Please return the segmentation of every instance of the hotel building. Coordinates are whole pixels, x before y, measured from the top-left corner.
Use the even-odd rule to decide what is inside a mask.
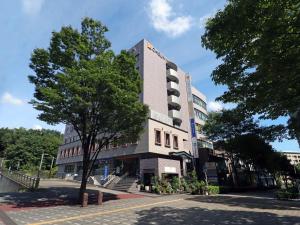
[[[136,67],[142,77],[143,83],[143,90],[140,97],[142,102],[149,106],[150,111],[146,122],[144,131],[137,143],[130,143],[120,146],[110,146],[99,153],[98,160],[94,169],[93,174],[105,177],[111,174],[121,177],[134,177],[139,176],[143,183],[149,183],[153,176],[163,177],[184,176],[187,172],[193,168],[194,157],[198,157],[198,151],[199,147],[213,148],[211,143],[207,141],[202,133],[202,127],[207,117],[206,98],[203,94],[191,85],[191,79],[189,75],[178,67],[175,63],[170,61],[162,54],[148,41],[143,39],[132,48],[130,49],[136,57],[137,61]],[[82,167],[82,157],[81,144],[75,132],[71,126],[67,125],[64,134],[64,144],[59,147],[57,158],[58,172],[58,176],[65,176],[68,174],[76,174],[80,175]]]

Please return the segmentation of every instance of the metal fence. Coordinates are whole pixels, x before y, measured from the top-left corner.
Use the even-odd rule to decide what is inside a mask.
[[[29,189],[33,189],[33,190],[38,188],[39,184],[40,178],[31,177],[29,176],[16,171],[14,171],[2,170],[2,175],[3,175],[8,178],[24,187]]]

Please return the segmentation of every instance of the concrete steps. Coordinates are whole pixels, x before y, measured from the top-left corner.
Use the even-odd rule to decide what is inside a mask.
[[[120,178],[117,182],[113,182],[109,185],[106,187],[113,190],[122,191],[130,192],[134,192],[138,191],[137,187],[136,186],[137,179],[134,177],[122,177],[124,178]]]

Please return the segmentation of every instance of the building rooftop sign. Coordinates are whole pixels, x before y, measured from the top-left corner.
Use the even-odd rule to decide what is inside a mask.
[[[165,60],[167,60],[165,56],[164,56],[156,49],[155,49],[151,43],[147,42],[147,48],[158,55],[159,57]]]

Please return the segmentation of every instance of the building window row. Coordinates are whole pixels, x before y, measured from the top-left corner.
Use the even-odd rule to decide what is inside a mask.
[[[213,149],[213,144],[203,140],[198,140],[197,143],[198,147],[203,148],[208,148]]]
[[[75,136],[69,137],[64,139],[64,144],[66,144],[74,142],[80,140],[79,136],[77,135]]]
[[[206,119],[207,121],[208,116],[204,113],[195,108],[194,109],[196,117],[200,119],[205,121]]]
[[[82,155],[83,153],[82,148],[78,146],[77,147],[69,148],[70,149],[65,149],[60,152],[60,154],[59,158],[65,158]],[[129,146],[130,145],[135,145],[139,143],[137,142],[131,143],[127,143],[119,144],[118,142],[114,141],[112,143],[105,146],[104,146],[102,150],[108,150],[118,148],[124,148]],[[97,145],[95,146],[96,145],[92,146],[90,150],[92,153],[96,151],[98,147]]]
[[[194,103],[199,106],[205,109],[206,110],[207,109],[207,105],[206,102],[205,102],[197,96],[195,95],[193,95],[193,103]]]
[[[162,134],[161,130],[157,129],[155,129],[155,144],[161,146],[162,144],[162,137],[161,139]],[[171,146],[171,134],[168,132],[164,132],[164,143],[165,147],[166,147],[170,148]],[[174,149],[178,149],[179,148],[179,144],[178,137],[177,135],[172,135],[173,139],[173,147]]]
[[[66,165],[64,169],[64,172],[67,173],[73,173],[75,168],[75,166],[73,165]]]

